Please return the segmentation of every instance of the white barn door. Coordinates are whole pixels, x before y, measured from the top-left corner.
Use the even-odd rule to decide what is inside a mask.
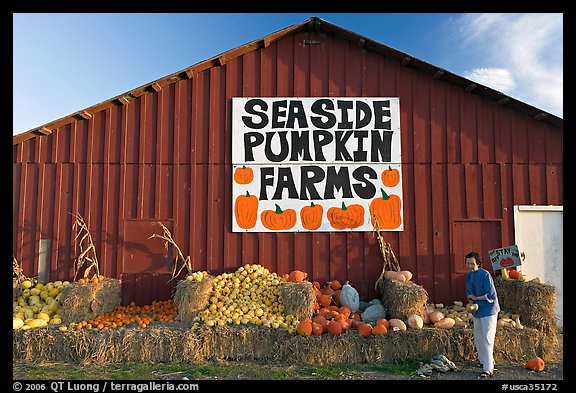
[[[515,241],[520,251],[525,253],[525,259],[519,269],[530,278],[540,277],[544,282],[556,287],[556,315],[558,328],[563,329],[563,206],[532,206],[516,205],[514,209]]]

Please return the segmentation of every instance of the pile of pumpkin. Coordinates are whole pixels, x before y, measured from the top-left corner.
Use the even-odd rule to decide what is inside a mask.
[[[528,276],[517,270],[507,268],[503,268],[502,270],[501,268],[501,274],[504,279],[508,279],[515,280],[522,282],[527,282],[540,283],[543,281],[538,277],[536,277],[530,280]]]
[[[282,283],[287,282],[287,277],[280,276],[259,264],[245,264],[232,273],[222,273],[214,278],[212,294],[210,298],[208,307],[198,313],[193,324],[193,329],[202,325],[209,326],[242,325],[251,324],[273,328],[283,328],[294,332],[298,320],[292,314],[284,315],[284,307],[280,293]]]
[[[296,332],[303,336],[319,335],[324,334],[339,335],[349,330],[357,330],[359,334],[365,337],[376,335],[386,334],[390,331],[404,331],[408,328],[405,322],[399,319],[386,319],[386,310],[379,299],[373,299],[369,302],[360,301],[358,291],[347,281],[343,285],[338,279],[333,279],[323,286],[317,281],[311,281],[316,294],[316,300],[314,306],[314,312],[311,318],[305,318],[299,321],[296,326]],[[288,275],[287,280],[299,282],[307,279],[307,272],[293,271]]]
[[[52,326],[57,326],[61,332],[70,329],[96,329],[107,330],[130,325],[144,328],[154,321],[163,322],[174,322],[178,311],[177,305],[171,299],[163,301],[153,301],[150,305],[138,306],[133,302],[126,306],[116,306],[113,311],[85,320],[77,322],[72,322],[67,325],[62,324],[60,299],[62,295],[62,289],[70,285],[71,281],[56,281],[43,284],[34,279],[24,279],[21,284],[21,294],[13,303],[13,330],[37,328]],[[96,284],[107,278],[101,275],[95,275],[91,278],[80,278],[75,283],[87,285]]]
[[[61,293],[61,289],[71,284],[69,281],[61,281],[49,282],[45,284],[40,283],[33,279],[25,279],[20,284],[21,294],[13,303],[13,330],[45,327],[48,325],[58,325],[62,323],[61,316],[59,312]]]
[[[136,305],[134,301],[130,302],[128,306],[119,305],[114,307],[113,311],[96,316],[96,317],[81,321],[77,323],[72,322],[67,326],[63,325],[58,328],[63,332],[69,328],[78,330],[85,329],[90,329],[109,330],[119,328],[123,326],[130,326],[144,328],[154,322],[174,322],[177,316],[178,308],[172,299],[160,301],[154,301],[150,304],[142,306]]]

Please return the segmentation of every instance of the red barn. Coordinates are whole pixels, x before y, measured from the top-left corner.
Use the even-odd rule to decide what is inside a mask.
[[[402,163],[403,230],[382,232],[404,270],[414,272],[413,280],[427,290],[431,301],[447,303],[464,298],[464,253],[477,249],[487,261],[488,250],[514,244],[515,230],[512,212],[515,205],[563,205],[563,119],[326,21],[313,17],[96,105],[13,137],[13,252],[27,276],[38,276],[51,281],[72,279],[78,249],[73,214],[81,214],[91,232],[102,274],[123,279],[123,302],[134,300],[140,304],[171,297],[176,281],[170,281],[176,251],[171,247],[166,251],[161,240],[148,238],[154,233],[162,233],[156,222],[161,221],[171,232],[184,257],[190,255],[193,270],[207,270],[213,274],[235,271],[240,265],[258,263],[281,275],[297,268],[321,283],[334,279],[349,281],[367,301],[376,295],[374,285],[384,265],[377,241],[372,231],[276,232],[233,232],[232,97],[398,97]]]

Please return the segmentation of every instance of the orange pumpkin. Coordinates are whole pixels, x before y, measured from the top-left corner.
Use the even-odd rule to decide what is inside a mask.
[[[322,294],[324,295],[320,295],[317,299],[318,301],[322,307],[326,307],[330,306],[331,302],[331,298],[330,295],[328,295]]]
[[[341,306],[338,311],[338,312],[346,317],[350,317],[351,313],[351,310],[346,306]]]
[[[331,334],[332,335],[339,335],[343,333],[344,329],[344,327],[337,321],[333,320],[331,321],[330,321],[327,328],[327,332]]]
[[[296,223],[296,213],[294,209],[288,209],[282,210],[279,205],[275,204],[276,208],[275,210],[264,210],[261,214],[260,218],[262,223],[267,229],[274,230],[287,230],[292,228]]]
[[[321,205],[315,205],[312,201],[311,204],[312,205],[303,207],[300,211],[300,215],[301,221],[303,228],[311,230],[315,230],[319,228],[322,222],[323,208]]]
[[[322,328],[323,332],[325,332],[327,331],[327,327],[329,323],[329,322],[325,317],[320,315],[317,315],[312,318],[312,320],[313,322],[319,324]]]
[[[385,186],[390,187],[394,187],[399,184],[400,180],[400,174],[398,170],[399,169],[392,169],[390,165],[388,169],[383,171],[381,175],[382,182]]]
[[[358,325],[357,330],[363,337],[367,337],[371,335],[372,333],[372,327],[369,323],[363,322],[362,322]]]
[[[291,282],[299,282],[303,281],[307,278],[308,274],[305,272],[298,270],[294,270],[290,272],[288,276],[288,281]]]
[[[258,199],[256,196],[250,195],[247,190],[246,195],[241,195],[237,197],[235,203],[234,208],[235,218],[238,226],[244,229],[249,229],[254,227],[256,223],[257,218],[258,206]]]
[[[350,315],[350,318],[357,321],[362,321],[361,316],[361,311],[359,310]]]
[[[539,357],[536,356],[531,358],[526,362],[525,367],[527,369],[534,371],[539,371],[537,372],[543,371],[545,367],[545,363],[544,360]]]
[[[341,292],[342,292],[341,289],[339,289],[333,292],[335,293],[332,295],[332,299],[335,305],[339,307],[341,306],[340,300]]]
[[[341,208],[336,207],[332,207],[328,210],[327,217],[330,224],[333,228],[341,230],[350,228],[351,229],[359,227],[364,224],[364,207],[358,204],[354,204],[347,207],[343,201]]]
[[[381,324],[376,324],[372,329],[372,334],[375,335],[387,334],[388,329],[387,329],[385,325]]]
[[[312,322],[312,334],[315,335],[320,335],[324,333],[324,329],[322,325],[321,324],[316,322]]]
[[[382,197],[380,198],[373,199],[369,207],[372,225],[376,228],[383,229],[394,229],[399,227],[402,223],[402,219],[400,214],[401,210],[401,200],[396,194],[389,195],[381,188]]]
[[[383,318],[376,320],[376,325],[383,325],[387,330],[390,326],[390,324],[388,320],[384,318]]]
[[[342,288],[342,284],[337,280],[332,280],[327,283],[332,289],[336,291],[336,290],[340,290]]]
[[[523,274],[519,271],[515,270],[508,270],[508,274],[509,278],[518,280]]]
[[[244,166],[236,168],[235,172],[234,173],[234,181],[239,184],[249,184],[253,179],[254,178],[253,171],[251,168]]]
[[[302,319],[297,325],[296,329],[297,333],[303,336],[310,336],[312,333],[312,329],[313,329],[312,325],[312,321],[309,319]]]

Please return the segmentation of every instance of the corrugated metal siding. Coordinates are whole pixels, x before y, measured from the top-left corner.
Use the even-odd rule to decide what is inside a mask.
[[[185,256],[190,254],[194,270],[208,270],[214,274],[232,271],[246,263],[259,263],[281,274],[298,268],[322,283],[334,278],[356,285],[365,300],[377,296],[373,286],[383,267],[377,243],[372,233],[232,233],[231,200],[231,98],[239,96],[354,96],[400,96],[405,231],[383,233],[404,268],[414,272],[414,281],[424,286],[432,301],[448,303],[462,297],[463,273],[457,268],[468,243],[492,248],[514,243],[513,204],[563,205],[562,130],[495,103],[341,39],[317,31],[290,35],[261,49],[253,51],[169,85],[157,93],[144,94],[127,104],[103,110],[88,120],[78,121],[55,130],[51,135],[33,138],[13,146],[14,254],[29,276],[37,273],[39,239],[52,239],[50,280],[72,278],[73,260],[78,252],[71,213],[82,213],[95,241],[102,274],[123,278],[127,295],[141,303],[157,297],[166,297],[167,268],[152,268],[143,262],[141,272],[126,272],[129,250],[160,241],[143,236],[140,245],[126,240],[128,220],[158,220],[171,225],[172,235]],[[501,233],[479,237],[465,230],[457,237],[451,226],[460,219],[500,224]],[[319,41],[320,45],[304,45],[305,40]]]

